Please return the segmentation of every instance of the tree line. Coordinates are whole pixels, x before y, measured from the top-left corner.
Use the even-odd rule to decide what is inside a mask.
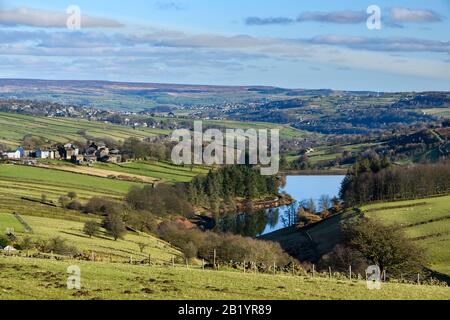
[[[194,205],[204,206],[212,209],[213,212],[227,206],[232,212],[235,208],[235,198],[242,198],[250,200],[278,194],[282,180],[275,176],[262,176],[253,166],[239,165],[227,166],[215,170],[211,170],[206,176],[199,176],[194,178],[191,182],[187,184],[187,193],[189,201]]]
[[[360,159],[349,172],[343,181],[340,192],[340,196],[347,207],[359,205],[376,201],[383,201],[404,200],[443,194],[450,192],[450,166],[448,162],[443,162],[435,164],[421,164],[406,166],[394,166],[378,159]]]

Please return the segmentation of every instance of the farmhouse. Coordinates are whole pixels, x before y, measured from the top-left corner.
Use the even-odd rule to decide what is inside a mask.
[[[78,156],[79,152],[79,150],[75,145],[68,143],[70,144],[66,144],[58,149],[60,155],[62,159],[71,161],[73,155],[74,156]]]
[[[85,150],[84,159],[90,166],[97,161],[113,163],[118,163],[122,161],[122,158],[118,149],[110,149],[104,145],[96,145],[95,143],[91,143],[89,147]]]

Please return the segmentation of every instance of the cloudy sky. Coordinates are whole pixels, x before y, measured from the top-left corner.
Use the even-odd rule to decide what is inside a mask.
[[[236,85],[271,85],[292,88],[327,88],[353,90],[395,91],[414,90],[450,90],[450,0],[410,1],[360,1],[226,0],[133,0],[123,1],[101,0],[52,0],[26,1],[0,0],[0,78],[87,79],[141,82]],[[381,10],[381,30],[369,30],[367,9],[370,5],[377,5]],[[81,11],[80,29],[76,28],[76,14],[68,13],[67,8],[75,4]]]

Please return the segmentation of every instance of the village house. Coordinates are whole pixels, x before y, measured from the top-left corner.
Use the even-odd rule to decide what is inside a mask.
[[[84,163],[85,159],[85,157],[83,155],[79,154],[77,155],[73,155],[71,158],[71,162],[75,164],[80,165]]]
[[[84,159],[91,167],[97,161],[112,163],[118,163],[122,161],[122,158],[119,150],[115,149],[110,150],[107,146],[103,145],[96,145],[95,143],[91,143],[89,147],[85,150]]]
[[[15,152],[7,152],[6,154],[6,158],[9,159],[20,159],[21,157],[20,151],[16,150]]]
[[[55,157],[55,152],[52,150],[47,150],[37,149],[35,153],[35,157],[41,159],[54,159]]]
[[[66,144],[62,147],[58,147],[60,148],[58,149],[61,159],[71,161],[73,155],[74,156],[78,156],[79,154],[79,149],[75,146],[74,145],[69,143],[70,144]]]

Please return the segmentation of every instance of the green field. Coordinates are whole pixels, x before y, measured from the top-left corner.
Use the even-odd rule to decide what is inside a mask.
[[[209,168],[192,166],[192,170],[189,166],[178,166],[165,162],[136,161],[127,163],[115,164],[97,163],[94,167],[125,173],[146,176],[163,180],[169,182],[189,182],[195,176],[207,174]]]
[[[424,249],[429,260],[429,267],[433,270],[450,275],[450,196],[431,198],[369,205],[361,208],[366,216],[377,219],[385,223],[394,223],[402,225],[407,236],[413,239],[420,246]]]
[[[23,226],[17,219],[13,214],[7,213],[0,213],[0,234],[4,234],[7,230],[12,228],[15,232],[21,232],[25,231]]]
[[[156,299],[160,300],[181,299],[227,299],[296,300],[321,299],[325,300],[342,299],[362,299],[367,300],[390,299],[437,299],[446,300],[450,299],[450,288],[387,283],[383,285],[381,290],[368,290],[365,281],[348,281],[332,279],[285,275],[269,275],[228,271],[212,271],[182,267],[155,267],[95,262],[42,260],[26,258],[0,256],[0,299]],[[68,290],[66,286],[68,274],[67,267],[71,265],[79,266],[81,273],[81,290]]]
[[[34,167],[30,166],[12,165],[0,165],[0,195],[7,197],[8,195],[21,196],[41,197],[41,194],[45,194],[49,200],[56,201],[59,196],[70,191],[75,191],[81,199],[86,199],[96,195],[102,195],[108,197],[121,197],[127,193],[131,186],[142,186],[142,183],[132,182],[91,176],[73,173]]]
[[[94,237],[90,238],[83,233],[84,222],[91,220],[95,220],[101,223],[101,217],[90,214],[82,214],[78,212],[65,209],[58,207],[53,207],[31,202],[26,202],[19,200],[11,202],[12,206],[8,208],[9,202],[0,201],[0,234],[4,234],[7,228],[14,228],[17,237],[31,236],[34,239],[48,239],[58,237],[65,239],[69,244],[74,245],[79,252],[89,253],[94,252],[99,259],[104,259],[116,261],[128,261],[131,257],[136,260],[142,260],[148,258],[151,254],[152,261],[160,263],[167,263],[172,260],[173,256],[178,257],[181,253],[165,242],[151,235],[138,232],[128,232],[123,239],[115,241],[107,235],[105,230],[101,229],[99,234]],[[25,232],[23,227],[11,212],[18,212],[26,222],[32,229],[32,232]],[[138,243],[144,243],[148,246],[141,253]]]
[[[4,143],[12,148],[18,146],[25,135],[29,134],[42,138],[50,143],[66,143],[72,141],[77,141],[86,142],[87,138],[100,138],[107,137],[122,141],[130,137],[144,138],[161,134],[167,134],[170,132],[166,130],[144,128],[134,129],[130,127],[80,119],[64,118],[56,118],[40,117],[0,112],[0,143]]]

